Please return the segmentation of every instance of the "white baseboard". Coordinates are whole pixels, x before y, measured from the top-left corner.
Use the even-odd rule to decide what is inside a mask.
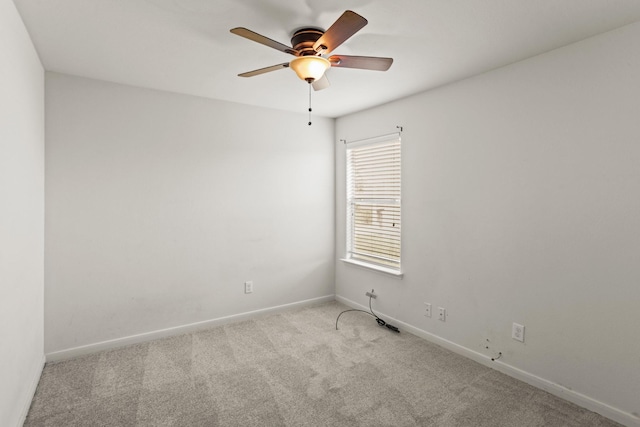
[[[282,311],[298,307],[306,306],[335,300],[335,294],[301,301],[232,315],[189,324],[125,337],[91,344],[63,350],[46,354],[46,362],[55,362],[79,356],[139,343],[213,327],[254,318],[263,315]]]
[[[461,355],[526,383],[589,410],[629,427],[640,427],[640,418],[592,398],[510,365],[502,362],[500,360],[492,361],[490,357],[450,341],[389,316],[376,312],[383,318],[390,321],[402,330],[432,342],[457,354]],[[368,311],[369,307],[362,305],[338,295],[335,295],[336,300],[350,307]]]
[[[37,387],[45,364],[45,356],[43,355],[40,363],[38,369],[34,373],[31,379],[29,387],[28,399],[24,402],[23,407],[19,421],[17,427],[22,427],[27,418],[30,407],[36,392]]]

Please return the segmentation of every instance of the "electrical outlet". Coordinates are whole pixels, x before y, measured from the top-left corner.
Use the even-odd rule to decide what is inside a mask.
[[[372,289],[371,292],[367,292],[364,294],[368,297],[373,298],[371,299],[376,299],[377,297],[378,296],[374,293],[374,289]]]
[[[442,307],[438,307],[438,319],[441,321],[445,322],[446,320],[446,309]]]
[[[517,341],[524,342],[524,338],[525,326],[516,323],[512,323],[512,338]]]
[[[431,304],[425,302],[424,305],[425,305],[425,309],[424,316],[427,317],[432,317],[431,306]]]
[[[244,290],[245,294],[248,294],[253,292],[253,281],[246,281],[244,284],[245,288]]]

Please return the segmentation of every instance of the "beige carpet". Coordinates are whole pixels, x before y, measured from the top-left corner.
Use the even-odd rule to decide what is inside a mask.
[[[348,307],[332,302],[155,341],[46,365],[24,426],[391,426],[619,426],[614,422],[406,333],[397,334],[377,325],[373,317],[357,312],[345,313],[340,319],[339,331],[334,330],[336,315]]]

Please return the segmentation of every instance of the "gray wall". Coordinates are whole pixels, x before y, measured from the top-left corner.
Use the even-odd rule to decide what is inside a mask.
[[[56,74],[46,73],[46,263],[45,352],[52,353],[287,304],[334,294],[334,120],[317,118],[309,128],[305,114],[294,114]],[[244,295],[244,281],[254,280],[254,294]]]
[[[484,361],[502,351],[501,365],[522,377],[629,423],[640,415],[640,223],[640,84],[640,24],[634,24],[467,80],[336,120],[336,137],[352,140],[395,131],[396,125],[403,125],[403,280],[368,271],[338,261],[336,268],[337,296],[353,303],[367,305],[365,291],[374,288],[379,295],[374,307],[442,343]],[[336,249],[338,258],[345,255],[344,146],[337,142],[336,159],[337,210]],[[425,301],[447,309],[448,317],[445,323],[423,315]],[[523,344],[511,339],[512,321],[526,325],[526,340]]]
[[[34,391],[43,365],[44,229],[44,71],[21,19],[11,1],[0,1],[0,8],[0,334],[1,340],[0,361],[0,426],[21,425]]]

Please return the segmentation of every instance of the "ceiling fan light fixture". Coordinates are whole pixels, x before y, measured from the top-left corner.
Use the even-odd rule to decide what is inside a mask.
[[[289,65],[300,79],[311,83],[322,78],[326,70],[331,67],[331,63],[326,59],[322,57],[309,55],[310,56],[303,56],[297,57],[291,61]]]

